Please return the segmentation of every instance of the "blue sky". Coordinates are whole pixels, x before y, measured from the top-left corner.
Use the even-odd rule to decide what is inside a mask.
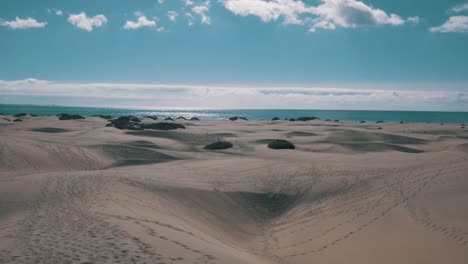
[[[380,0],[331,0],[309,1],[285,0],[222,0],[218,1],[163,0],[108,1],[103,0],[62,1],[6,0],[0,2],[0,103],[47,103],[80,105],[172,107],[307,108],[461,110],[468,111],[468,1]],[[258,104],[262,99],[272,102]],[[121,98],[131,98],[126,103]]]

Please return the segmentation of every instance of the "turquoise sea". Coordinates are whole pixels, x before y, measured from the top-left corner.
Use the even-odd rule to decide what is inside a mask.
[[[0,113],[12,115],[18,113],[26,113],[38,115],[55,115],[60,113],[79,114],[84,116],[101,115],[110,115],[114,116],[131,115],[136,116],[155,115],[159,117],[197,117],[203,119],[226,119],[233,116],[242,116],[252,120],[270,120],[274,117],[278,117],[282,119],[289,118],[295,118],[305,116],[316,116],[323,120],[327,119],[345,121],[356,121],[415,122],[448,123],[468,123],[468,112],[443,112],[421,111],[389,111],[333,110],[280,110],[270,109],[266,110],[232,109],[161,109],[157,110],[143,109],[108,108],[88,107],[50,106],[22,105],[10,105],[0,104]]]

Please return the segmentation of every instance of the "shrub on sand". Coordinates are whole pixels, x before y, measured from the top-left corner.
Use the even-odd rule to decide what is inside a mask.
[[[233,144],[229,142],[223,141],[218,141],[213,143],[212,143],[205,146],[204,149],[211,150],[219,150],[228,149],[233,147]]]
[[[268,146],[269,148],[274,149],[295,149],[295,145],[292,143],[286,140],[278,139],[279,140],[274,140],[269,143]]]

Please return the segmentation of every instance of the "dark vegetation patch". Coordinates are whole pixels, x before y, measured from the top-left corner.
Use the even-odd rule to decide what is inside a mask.
[[[44,127],[40,128],[35,128],[30,130],[36,132],[49,133],[61,133],[70,132],[71,130],[64,129],[60,128],[48,127]]]
[[[255,140],[254,143],[263,144],[269,144],[271,142],[277,140],[275,139],[258,139],[260,140]]]
[[[93,117],[98,117],[108,120],[114,118],[110,115],[93,115]]]
[[[181,124],[164,122],[160,122],[158,123],[146,124],[142,124],[139,126],[143,129],[166,130],[183,129],[187,128],[185,126]]]
[[[61,114],[57,115],[60,121],[61,120],[71,120],[86,119],[82,116],[77,114],[68,114],[64,113],[66,114]]]
[[[276,121],[281,119],[277,117],[275,117],[271,119],[273,120],[271,121]]]
[[[154,120],[158,120],[158,117],[153,115],[154,116],[144,116],[144,118],[148,118]]]
[[[13,122],[22,122],[24,120],[18,119],[14,119]]]
[[[295,120],[298,121],[308,121],[317,120],[321,120],[317,117],[310,116],[312,117],[300,117]]]
[[[218,141],[213,143],[212,143],[205,146],[204,149],[211,150],[221,150],[228,149],[233,147],[233,144],[229,142],[225,141]]]
[[[149,129],[158,130],[166,130],[181,129],[185,129],[185,126],[177,123],[162,122],[147,124],[143,124],[139,118],[131,116],[123,116],[109,121],[109,123],[105,126],[110,127],[114,127],[118,129],[137,130]]]
[[[25,113],[18,113],[14,115],[12,116],[14,117],[22,117],[28,115]]]
[[[317,136],[318,134],[310,132],[296,131],[292,131],[294,132],[290,132],[286,135],[289,136],[302,136],[300,137],[307,136]]]
[[[244,117],[234,116],[235,117],[230,117],[229,120],[232,121],[243,120],[248,121],[248,119]]]
[[[137,130],[141,130],[140,124],[141,120],[139,118],[131,116],[121,116],[115,119],[111,120],[110,120],[106,127],[113,127],[118,129]]]
[[[271,141],[268,145],[268,147],[272,149],[295,149],[295,145],[287,140],[278,139]]]

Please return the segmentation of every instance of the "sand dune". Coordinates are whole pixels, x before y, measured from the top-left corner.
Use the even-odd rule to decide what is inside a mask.
[[[361,263],[468,263],[468,155],[468,132],[457,125],[415,124],[377,124],[383,128],[377,131],[375,126],[343,122],[235,121],[177,121],[187,126],[185,130],[163,131],[125,131],[105,126],[106,120],[96,117],[79,120],[58,121],[56,117],[25,117],[21,123],[0,120],[0,263]],[[273,150],[266,146],[273,139],[286,139],[296,145],[296,150]],[[234,144],[233,148],[221,151],[203,150],[204,145],[223,139]]]

